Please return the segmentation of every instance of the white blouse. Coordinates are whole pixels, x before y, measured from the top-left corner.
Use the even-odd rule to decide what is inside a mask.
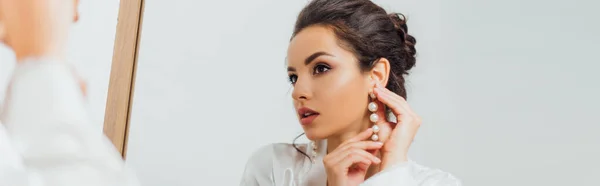
[[[299,152],[290,144],[272,144],[261,148],[251,156],[246,165],[245,170],[240,185],[243,186],[325,186],[327,178],[322,160],[326,151],[326,140],[317,142],[318,150],[318,154],[313,164],[307,157]],[[362,183],[361,186],[461,186],[461,181],[449,173],[439,170],[426,167],[409,160],[408,162],[396,165],[374,175]],[[311,144],[297,144],[298,148],[304,152],[308,153],[307,149],[312,149]]]
[[[8,89],[4,105],[0,106],[0,186],[134,186],[139,184],[133,172],[127,168],[119,153],[105,136],[93,126],[86,112],[85,102],[78,84],[70,68],[62,62],[43,60],[28,60],[17,64]]]

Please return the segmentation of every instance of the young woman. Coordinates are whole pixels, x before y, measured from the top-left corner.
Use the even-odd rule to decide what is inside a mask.
[[[16,67],[12,74],[4,103],[0,107],[0,186],[135,186],[139,185],[135,175],[125,164],[119,153],[105,136],[93,126],[86,114],[84,100],[85,88],[66,61],[66,44],[71,24],[78,20],[77,5],[79,0],[0,0],[0,42],[13,50],[17,61]]]
[[[405,76],[415,64],[415,38],[408,34],[408,28],[402,14],[389,14],[383,9],[369,0],[314,0],[303,9],[298,17],[288,50],[288,72],[290,82],[294,88],[292,98],[302,127],[311,144],[273,144],[259,149],[248,161],[241,185],[250,186],[284,185],[373,186],[408,186],[461,185],[460,181],[449,173],[419,165],[407,158],[407,152],[422,121],[406,102]]]

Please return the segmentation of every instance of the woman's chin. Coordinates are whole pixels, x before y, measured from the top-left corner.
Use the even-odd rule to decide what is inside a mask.
[[[328,136],[321,132],[319,132],[313,128],[309,129],[307,129],[305,130],[305,134],[308,139],[312,141],[316,141],[324,139],[328,138],[326,137]]]

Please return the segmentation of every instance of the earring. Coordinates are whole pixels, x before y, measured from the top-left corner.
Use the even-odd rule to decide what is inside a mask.
[[[372,113],[370,116],[370,121],[373,122],[373,127],[372,125],[373,132],[373,136],[372,134],[371,139],[374,141],[378,141],[379,137],[377,134],[378,133],[380,128],[379,127],[377,124],[378,119],[379,121],[379,117],[377,114],[378,106],[376,102],[375,103],[376,97],[376,95],[375,94],[371,92],[370,95],[371,101],[368,105],[368,110],[372,112]]]
[[[312,151],[311,156],[311,160],[314,165],[315,161],[315,160],[317,156],[317,145],[315,141],[311,141]]]

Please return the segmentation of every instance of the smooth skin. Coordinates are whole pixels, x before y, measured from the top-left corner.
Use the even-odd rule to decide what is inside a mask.
[[[17,61],[21,61],[27,57],[40,57],[49,58],[59,61],[64,61],[66,56],[66,46],[69,33],[69,29],[72,23],[78,20],[78,16],[77,5],[79,0],[0,0],[0,41],[12,48],[16,55]]]
[[[292,94],[295,110],[305,107],[320,113],[311,124],[302,126],[309,140],[318,140],[327,139],[327,154],[323,159],[327,175],[327,182],[329,186],[347,186],[358,185],[371,176],[391,166],[407,161],[407,153],[421,123],[421,119],[410,107],[404,98],[379,85],[386,85],[390,72],[390,62],[384,58],[379,59],[372,70],[365,72],[360,70],[357,59],[352,52],[348,51],[336,37],[332,29],[321,25],[314,25],[306,28],[298,33],[292,40],[288,48],[288,74],[294,89]],[[373,132],[370,128],[372,125],[369,119],[370,113],[367,108],[369,101],[368,97],[370,92],[376,93],[379,108],[378,113],[381,119],[377,123],[381,129],[379,133],[380,142],[374,142],[369,139]],[[398,124],[385,121],[384,105],[388,106],[397,118]]]
[[[27,58],[36,58],[61,62],[66,62],[66,54],[67,44],[70,26],[80,18],[77,9],[80,0],[0,0],[0,43],[4,44],[13,50],[18,62],[23,62]],[[86,95],[87,89],[86,83],[73,71],[78,78],[81,89],[84,95]]]

